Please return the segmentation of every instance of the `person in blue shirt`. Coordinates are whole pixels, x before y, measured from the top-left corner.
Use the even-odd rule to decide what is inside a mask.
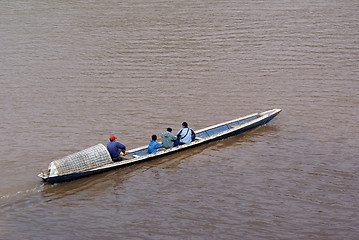
[[[107,148],[113,161],[115,162],[123,160],[120,154],[120,149],[123,153],[123,155],[126,155],[126,147],[122,144],[118,142],[116,142],[117,137],[113,136],[111,136],[109,140],[111,141],[107,144]]]
[[[148,150],[147,153],[149,154],[157,152],[159,148],[162,150],[163,150],[163,145],[157,142],[156,143],[157,137],[156,135],[152,135],[152,139],[149,144],[148,146]]]
[[[187,122],[183,122],[182,125],[182,129],[178,132],[177,136],[178,142],[179,140],[179,145],[181,145],[189,143],[195,140],[196,136],[194,130],[188,127],[188,123]]]

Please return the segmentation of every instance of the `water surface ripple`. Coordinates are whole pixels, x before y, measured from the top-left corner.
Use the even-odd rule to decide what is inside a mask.
[[[359,67],[359,6],[357,1],[240,0],[208,1],[131,0],[117,1],[15,1],[3,0],[0,9],[0,178],[0,239],[298,239],[356,239],[358,235],[359,183],[358,167]],[[280,108],[284,111],[269,124],[234,137],[205,145],[180,153],[71,182],[51,185],[42,183],[36,175],[52,161],[99,143],[106,144],[109,136],[114,134],[130,149],[147,144],[152,134],[160,135],[168,126],[178,132],[181,121],[187,121],[194,130],[272,108]]]

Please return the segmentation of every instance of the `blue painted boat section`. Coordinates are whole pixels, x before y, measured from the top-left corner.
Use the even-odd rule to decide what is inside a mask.
[[[260,117],[261,116],[257,115],[256,116],[246,119],[237,121],[227,124],[216,127],[205,131],[196,133],[197,137],[201,138],[205,138],[222,132],[226,131],[232,128],[233,127],[241,125],[252,121]]]
[[[55,183],[69,181],[81,178],[95,174],[95,173],[104,172],[103,170],[99,171],[83,172],[69,174],[60,176],[52,177],[50,177],[47,181],[51,183]],[[110,170],[109,168],[108,170]]]
[[[128,154],[130,156],[137,157],[141,156],[139,157],[143,156],[148,155],[147,151],[147,147],[146,149],[141,150]]]

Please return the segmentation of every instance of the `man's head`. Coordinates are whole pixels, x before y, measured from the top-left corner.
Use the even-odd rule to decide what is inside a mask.
[[[114,140],[118,138],[114,136],[111,136],[110,139],[110,141],[116,141]]]

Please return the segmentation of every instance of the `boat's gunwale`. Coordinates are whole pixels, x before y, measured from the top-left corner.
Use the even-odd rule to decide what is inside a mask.
[[[233,123],[234,122],[245,120],[260,115],[257,113],[253,113],[255,114],[251,114],[244,117],[239,118],[229,121],[218,124],[204,128],[205,129],[201,129],[197,131],[195,132],[197,133],[202,133],[202,132],[222,126]]]
[[[256,125],[257,123],[262,121],[266,119],[271,119],[272,115],[274,118],[282,109],[272,109],[264,112],[251,114],[246,116],[229,121],[218,124],[205,128],[196,131],[197,134],[222,126],[233,123],[234,122],[252,118],[252,117],[259,116],[259,117],[248,122],[235,126],[233,126],[227,130],[214,134],[204,138],[198,138],[193,142],[168,149],[165,149],[154,153],[141,156],[130,159],[112,163],[82,172],[77,172],[77,174],[95,173],[96,172],[108,170],[114,168],[139,162],[156,157],[169,154],[175,152],[198,145],[203,144],[201,143],[209,142],[213,140],[236,132],[246,128],[252,125]],[[44,181],[48,181],[53,178],[66,178],[69,174],[55,177],[45,176],[42,171],[38,176],[41,177]],[[148,146],[142,146],[128,151],[128,154],[132,154],[138,151],[144,150]]]

